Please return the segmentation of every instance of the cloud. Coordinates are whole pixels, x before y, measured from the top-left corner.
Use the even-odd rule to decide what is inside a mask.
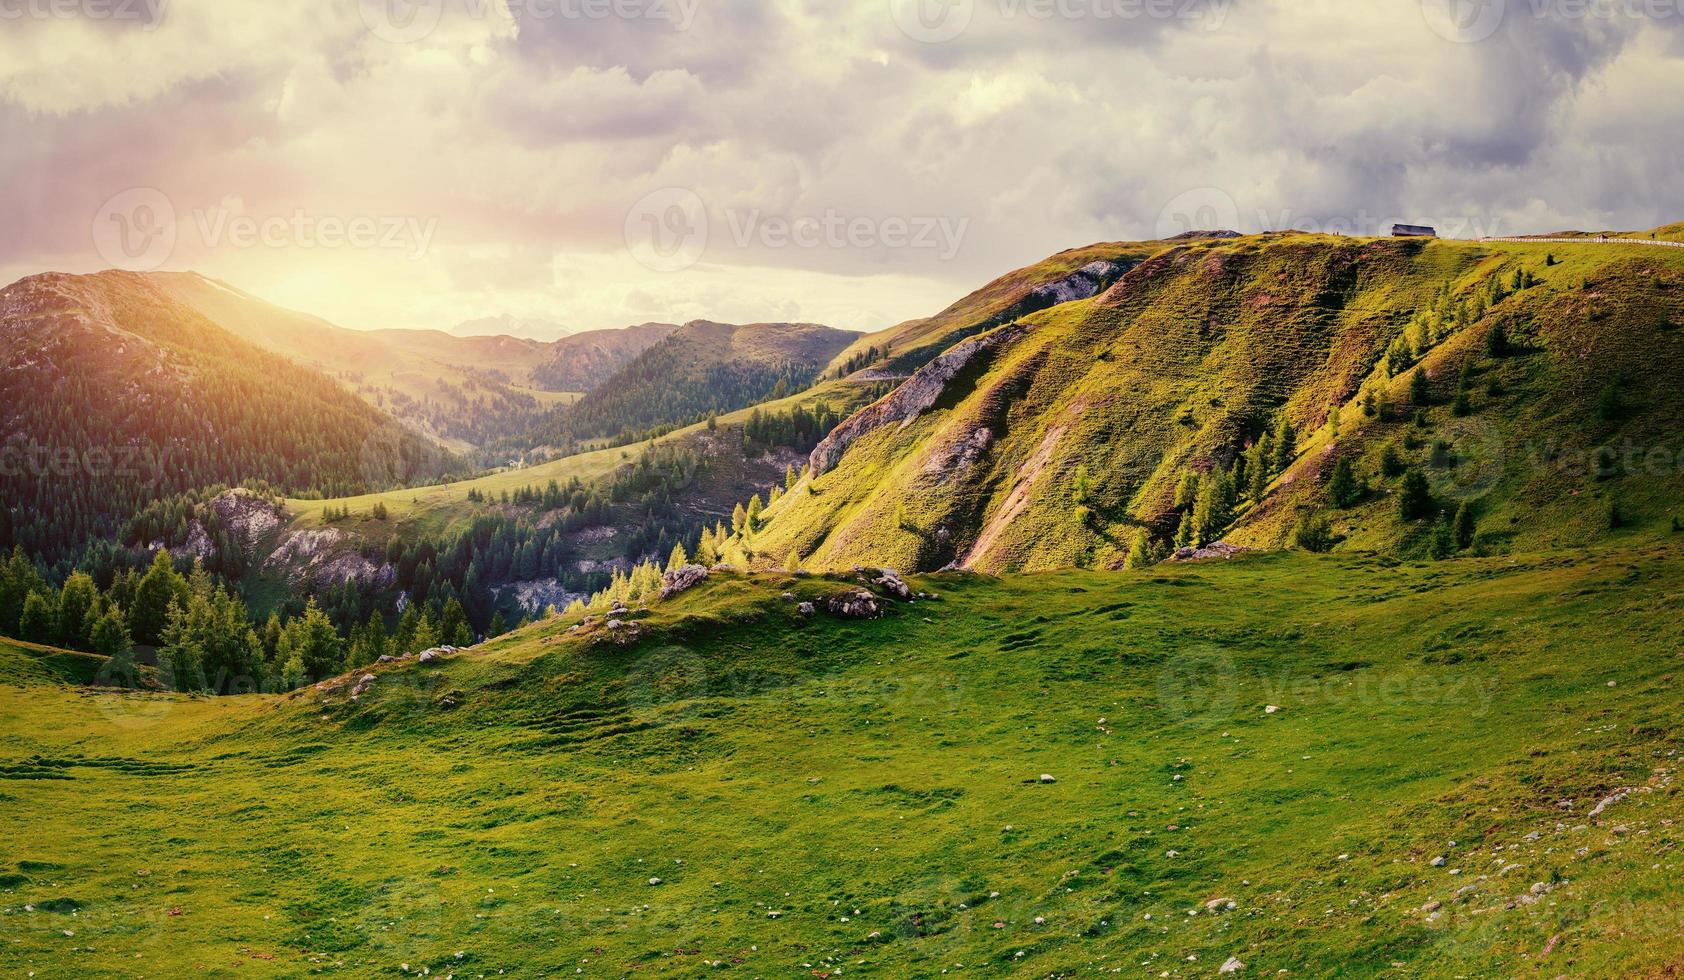
[[[606,327],[644,319],[826,319],[863,328],[928,314],[995,275],[1075,244],[1155,235],[1166,207],[1190,193],[1227,197],[1242,231],[1290,226],[1375,232],[1391,220],[1430,220],[1473,233],[1655,225],[1684,215],[1674,171],[1684,145],[1684,98],[1673,83],[1684,55],[1684,5],[1603,3],[1592,16],[1557,0],[1510,0],[1488,37],[1446,39],[1419,3],[1357,4],[1337,0],[972,0],[962,32],[934,43],[900,0],[448,0],[405,41],[371,23],[369,1],[292,5],[253,0],[171,0],[160,19],[135,23],[46,18],[8,24],[0,40],[0,177],[18,191],[0,203],[0,273],[101,267],[89,225],[105,200],[132,187],[157,187],[187,216],[236,200],[253,217],[388,218],[437,223],[428,254],[420,258],[285,246],[243,251],[185,233],[169,259],[359,326],[440,325],[505,311]],[[628,212],[661,188],[681,188],[705,203],[711,233],[698,266],[664,277],[630,260],[625,241]],[[732,228],[835,222],[870,233],[802,246]],[[894,224],[927,219],[965,227],[954,251],[897,244]]]

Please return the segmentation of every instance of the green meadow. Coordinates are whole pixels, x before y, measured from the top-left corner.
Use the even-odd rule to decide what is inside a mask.
[[[1676,538],[1581,553],[1408,563],[1373,556],[1284,554],[1130,572],[928,576],[912,583],[935,598],[890,603],[881,620],[840,620],[823,603],[858,584],[850,578],[715,574],[699,588],[608,625],[553,619],[440,661],[383,664],[357,701],[343,680],[287,696],[200,698],[91,688],[49,651],[6,643],[0,658],[0,972],[7,976],[1028,976],[1214,977],[1226,965],[1249,976],[1671,976],[1680,968],[1679,668],[1684,667],[1684,568]]]

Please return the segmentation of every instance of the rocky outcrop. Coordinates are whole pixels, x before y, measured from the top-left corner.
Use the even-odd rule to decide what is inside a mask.
[[[878,597],[863,589],[857,589],[830,597],[827,601],[827,608],[832,614],[842,618],[861,619],[877,619],[883,617],[883,607]]]
[[[262,542],[285,524],[286,519],[281,507],[247,490],[237,489],[220,494],[205,505],[217,526],[228,535],[228,539],[248,559],[253,558]],[[185,550],[198,558],[208,559],[215,553],[217,545],[212,539],[204,523],[196,517],[190,521]]]
[[[894,425],[906,425],[934,406],[954,379],[969,366],[1016,341],[1030,329],[1026,324],[1015,323],[984,335],[961,342],[923,366],[895,391],[852,416],[819,443],[808,458],[814,477],[822,475],[835,467],[849,446],[872,431]]]
[[[660,592],[660,598],[664,600],[682,593],[700,584],[708,578],[709,570],[704,566],[692,564],[665,572],[663,579],[663,586]]]
[[[335,528],[287,531],[264,565],[283,571],[294,581],[310,581],[317,585],[338,587],[351,583],[370,585],[377,589],[390,587],[396,580],[396,570],[387,563],[376,563],[363,556],[357,547],[356,539]]]
[[[1198,561],[1216,559],[1228,559],[1247,553],[1250,549],[1229,544],[1223,541],[1218,541],[1200,548],[1185,547],[1177,550],[1170,560],[1178,562]]]
[[[1030,292],[1020,305],[1038,310],[1065,303],[1091,298],[1101,292],[1125,272],[1128,267],[1123,264],[1100,260],[1082,267],[1064,278],[1038,287]],[[1027,315],[1030,309],[1020,309],[1018,315]]]
[[[493,593],[500,600],[511,593],[516,603],[524,613],[536,616],[548,607],[565,608],[576,599],[589,600],[588,594],[568,591],[557,578],[548,578],[511,583],[493,588]]]
[[[1030,327],[1016,320],[1051,307],[1098,296],[1133,268],[1136,263],[1100,260],[1090,263],[1061,278],[1034,287],[1000,313],[975,325],[971,330],[987,330],[994,324],[1009,324],[955,344],[919,368],[890,395],[850,417],[815,448],[808,459],[815,478],[834,468],[852,443],[871,432],[890,425],[905,425],[934,406],[952,381],[969,366],[1018,340]],[[960,458],[973,458],[986,451],[990,437],[974,432],[972,441],[953,447]]]

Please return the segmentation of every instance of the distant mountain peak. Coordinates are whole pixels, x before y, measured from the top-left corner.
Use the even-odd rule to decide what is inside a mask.
[[[499,315],[465,321],[448,329],[447,333],[462,337],[489,336],[504,336],[548,342],[578,333],[578,329],[548,319],[521,317],[506,313]]]

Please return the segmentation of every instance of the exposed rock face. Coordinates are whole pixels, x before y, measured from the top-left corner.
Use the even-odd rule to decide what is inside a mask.
[[[668,571],[664,575],[660,598],[664,600],[688,590],[700,584],[708,578],[709,571],[705,566],[691,564]]]
[[[1096,295],[1127,270],[1127,266],[1103,260],[1099,260],[1084,266],[1063,279],[1037,287],[1026,297],[1025,304],[1034,304],[1038,309],[1089,298]]]
[[[951,381],[975,361],[1015,342],[1030,328],[1013,320],[1051,307],[1097,296],[1129,271],[1135,264],[1101,260],[1090,263],[1058,280],[1037,286],[993,319],[977,325],[985,330],[990,323],[1005,323],[1009,325],[957,343],[921,367],[888,396],[850,417],[815,448],[808,460],[816,477],[834,468],[850,445],[873,430],[895,424],[905,425],[935,405]],[[973,460],[987,450],[993,435],[978,432],[965,444],[953,448],[959,462]]]
[[[935,405],[951,381],[974,362],[1016,341],[1030,329],[1026,324],[1013,324],[984,335],[961,342],[923,366],[909,379],[889,395],[856,413],[818,444],[808,459],[814,476],[822,475],[835,467],[849,447],[860,438],[877,429],[897,424],[905,426]]]
[[[253,558],[263,540],[285,524],[285,516],[281,508],[246,490],[237,489],[226,492],[209,501],[206,506],[215,516],[216,522],[247,559]],[[207,559],[214,555],[217,545],[204,525],[196,518],[191,520],[185,550],[198,558]]]
[[[269,567],[285,569],[294,580],[309,580],[321,586],[342,586],[348,583],[370,584],[376,588],[388,588],[395,582],[396,570],[387,563],[377,564],[364,557],[357,549],[355,539],[334,528],[289,531],[284,535],[279,546],[266,562]]]
[[[589,600],[589,595],[567,591],[558,579],[548,578],[513,583],[494,588],[494,593],[500,600],[506,593],[513,593],[517,603],[524,613],[536,615],[542,612],[546,607],[553,606],[560,610],[576,599]]]

